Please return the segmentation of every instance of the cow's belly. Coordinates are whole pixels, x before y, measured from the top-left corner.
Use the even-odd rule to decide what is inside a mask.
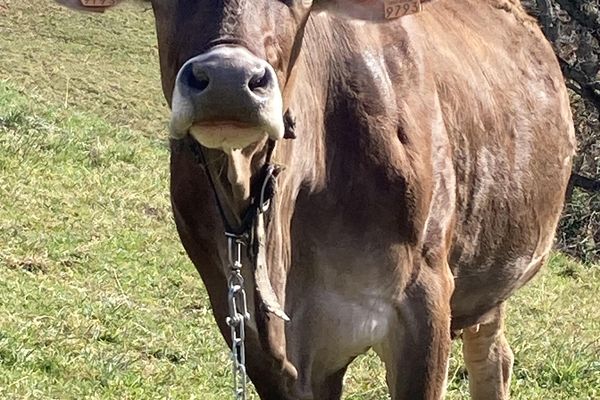
[[[531,255],[525,255],[512,259],[491,259],[482,264],[464,265],[458,269],[455,278],[455,289],[452,299],[452,323],[453,329],[462,329],[469,326],[485,322],[487,313],[506,300],[519,288],[529,281],[539,270],[544,263],[550,250],[548,247],[542,253]]]
[[[497,169],[473,171],[470,179],[458,182],[457,221],[449,261],[455,277],[455,291],[452,299],[453,327],[459,329],[481,322],[487,312],[510,297],[514,292],[532,278],[543,264],[552,247],[555,229],[562,209],[564,191],[570,170],[569,163],[558,162],[548,163],[544,174],[540,173],[518,178],[508,165],[502,166],[496,159]]]
[[[551,48],[540,33],[525,24],[506,21],[503,31],[486,29],[485,22],[505,18],[510,15],[491,6],[485,12],[486,18],[469,20],[474,41],[464,39],[463,25],[426,25],[427,38],[445,51],[427,53],[428,61],[437,76],[438,93],[451,146],[456,180],[456,215],[449,263],[455,276],[455,292],[452,303],[454,321],[473,321],[507,298],[534,274],[549,251],[564,200],[564,192],[570,171],[571,158],[574,151],[574,133],[568,97],[561,72]],[[519,37],[518,48],[528,51],[515,51],[517,43],[507,43],[504,36]],[[460,8],[459,2],[443,2],[439,7]]]

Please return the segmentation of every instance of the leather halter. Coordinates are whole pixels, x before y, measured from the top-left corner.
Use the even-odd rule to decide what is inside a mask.
[[[270,161],[275,147],[275,141],[269,139],[267,143],[267,150],[265,161],[251,187],[250,204],[245,212],[239,227],[235,227],[228,221],[225,210],[206,160],[202,146],[195,140],[188,141],[189,147],[197,162],[206,172],[210,184],[216,200],[218,210],[225,228],[225,237],[234,239],[246,247],[246,253],[254,268],[253,273],[255,280],[255,286],[262,303],[261,309],[274,315],[285,321],[291,320],[284,311],[277,298],[269,278],[266,259],[266,233],[265,214],[270,210],[276,191],[276,179],[282,169]]]
[[[236,227],[229,221],[226,215],[223,203],[220,198],[213,177],[208,168],[209,168],[203,148],[195,139],[188,141],[189,150],[193,154],[196,161],[207,173],[208,179],[215,197],[220,216],[225,227],[226,234],[248,239],[247,245],[252,243],[251,232],[259,210],[265,210],[275,195],[276,187],[276,183],[275,179],[280,170],[271,161],[272,156],[275,146],[275,141],[269,139],[267,143],[267,152],[265,161],[251,187],[250,196],[251,201],[249,206],[245,212],[240,226]]]

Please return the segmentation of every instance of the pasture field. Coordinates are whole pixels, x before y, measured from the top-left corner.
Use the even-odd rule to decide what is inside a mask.
[[[228,356],[224,343],[217,331],[200,278],[184,253],[174,229],[168,195],[167,109],[161,94],[152,14],[138,2],[102,16],[74,14],[53,5],[53,1],[27,0],[0,0],[0,399],[229,399],[230,378]],[[515,297],[509,306],[508,337],[516,356],[512,390],[514,400],[600,400],[600,266],[580,264],[556,253],[547,269]],[[382,365],[372,353],[354,363],[346,380],[345,399],[374,400],[386,398]],[[456,342],[450,369],[449,400],[467,399],[467,383],[460,353],[460,342]]]

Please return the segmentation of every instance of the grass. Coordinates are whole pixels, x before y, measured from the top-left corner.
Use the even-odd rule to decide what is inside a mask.
[[[160,89],[152,15],[133,4],[99,17],[71,13],[39,0],[0,0],[0,399],[118,399],[190,398],[214,400],[230,398],[228,355],[217,330],[200,279],[183,252],[172,222],[168,196],[168,152],[165,129],[167,112]],[[516,296],[509,308],[508,335],[516,355],[513,389],[513,399],[600,399],[600,317],[597,295],[600,290],[600,266],[581,265],[557,253],[540,277]],[[380,362],[370,353],[353,364],[346,380],[346,398],[357,400],[386,399],[383,371]],[[466,374],[460,357],[460,342],[456,342],[451,366],[448,399],[467,399]]]

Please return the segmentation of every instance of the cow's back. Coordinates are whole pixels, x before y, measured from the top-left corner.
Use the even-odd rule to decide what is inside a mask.
[[[574,150],[574,131],[567,92],[559,66],[551,47],[533,20],[527,16],[517,1],[500,0],[443,2],[436,3],[421,19],[419,40],[427,62],[433,68],[447,132],[451,143],[457,183],[456,197],[457,213],[450,263],[456,277],[456,288],[453,300],[454,323],[457,328],[471,324],[483,313],[507,297],[536,273],[550,250],[562,205]]]
[[[535,274],[550,250],[561,209],[575,145],[569,101],[561,72],[552,49],[533,19],[527,15],[517,0],[441,0],[426,6],[422,13],[388,24],[378,25],[345,23],[339,20],[316,22],[315,41],[311,40],[311,26],[306,44],[310,52],[326,51],[336,64],[334,69],[355,68],[346,72],[346,79],[357,79],[358,90],[376,112],[384,112],[392,103],[422,122],[425,133],[432,122],[425,114],[436,111],[439,103],[456,181],[454,227],[449,262],[456,278],[456,288],[453,300],[454,327],[458,328],[478,322],[481,316],[506,298]],[[436,146],[434,139],[412,137],[404,145],[417,144],[411,157],[422,158]],[[430,174],[417,169],[408,174],[421,174],[416,184],[440,177],[437,170]],[[390,84],[395,93],[386,93]],[[345,86],[341,79],[333,85]],[[433,160],[434,169],[441,160]],[[439,215],[446,212],[441,205]]]

